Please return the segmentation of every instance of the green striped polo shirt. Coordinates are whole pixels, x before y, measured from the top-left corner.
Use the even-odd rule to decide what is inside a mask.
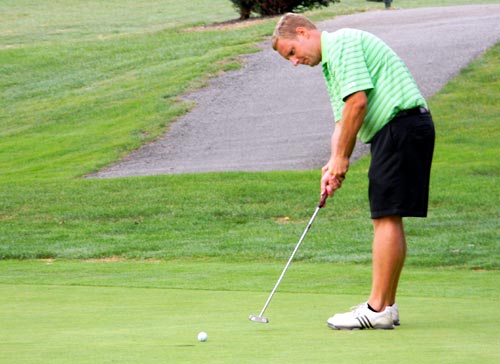
[[[368,144],[379,130],[391,120],[399,111],[419,107],[427,107],[427,104],[411,74],[402,60],[383,41],[371,34],[360,30],[352,29],[341,29],[332,33],[323,32],[321,37],[322,57],[322,67],[335,117],[340,120],[345,101],[348,96],[359,91],[365,91],[368,99],[368,107],[366,116],[358,134],[359,139]]]

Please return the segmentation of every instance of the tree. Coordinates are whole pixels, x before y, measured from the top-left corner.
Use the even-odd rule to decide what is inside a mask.
[[[252,11],[262,16],[267,16],[283,14],[288,12],[301,11],[314,8],[322,7],[326,7],[331,3],[340,2],[340,0],[230,0],[239,11],[241,20],[248,19]]]

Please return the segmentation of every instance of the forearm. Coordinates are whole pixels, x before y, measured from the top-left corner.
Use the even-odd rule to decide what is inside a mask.
[[[356,137],[358,132],[361,127],[365,117],[367,109],[367,102],[365,92],[359,92],[352,95],[347,99],[343,110],[342,119],[337,124],[333,133],[331,143],[331,158],[344,158],[349,159],[353,151],[356,141]]]
[[[331,140],[331,156],[328,164],[324,166],[322,170],[321,189],[321,194],[324,195],[332,196],[335,190],[339,189],[346,176],[349,166],[349,160],[355,145],[357,134],[364,120],[367,109],[367,101],[365,92],[358,92],[348,97],[344,106],[342,118],[336,125]]]

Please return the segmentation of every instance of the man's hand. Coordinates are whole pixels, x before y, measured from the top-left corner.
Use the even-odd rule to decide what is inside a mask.
[[[329,161],[329,163],[322,168],[321,189],[321,195],[326,194],[331,197],[336,190],[340,188],[342,184],[346,177],[347,172],[349,167],[349,158],[341,158],[337,157]]]

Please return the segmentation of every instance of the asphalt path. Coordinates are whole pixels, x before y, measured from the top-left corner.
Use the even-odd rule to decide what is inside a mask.
[[[331,134],[334,127],[334,119],[320,67],[293,66],[273,51],[268,41],[261,44],[262,51],[245,57],[243,68],[226,73],[210,82],[209,86],[188,96],[198,105],[190,112],[172,124],[167,133],[157,141],[149,144],[126,156],[122,161],[99,172],[94,177],[117,177],[147,175],[229,171],[305,170],[319,168],[328,160]],[[346,27],[362,29],[377,35],[393,48],[406,63],[425,97],[433,95],[471,61],[500,40],[500,4],[368,12],[335,18],[318,24],[320,30],[332,31]],[[352,161],[367,152],[367,146],[358,142]]]

